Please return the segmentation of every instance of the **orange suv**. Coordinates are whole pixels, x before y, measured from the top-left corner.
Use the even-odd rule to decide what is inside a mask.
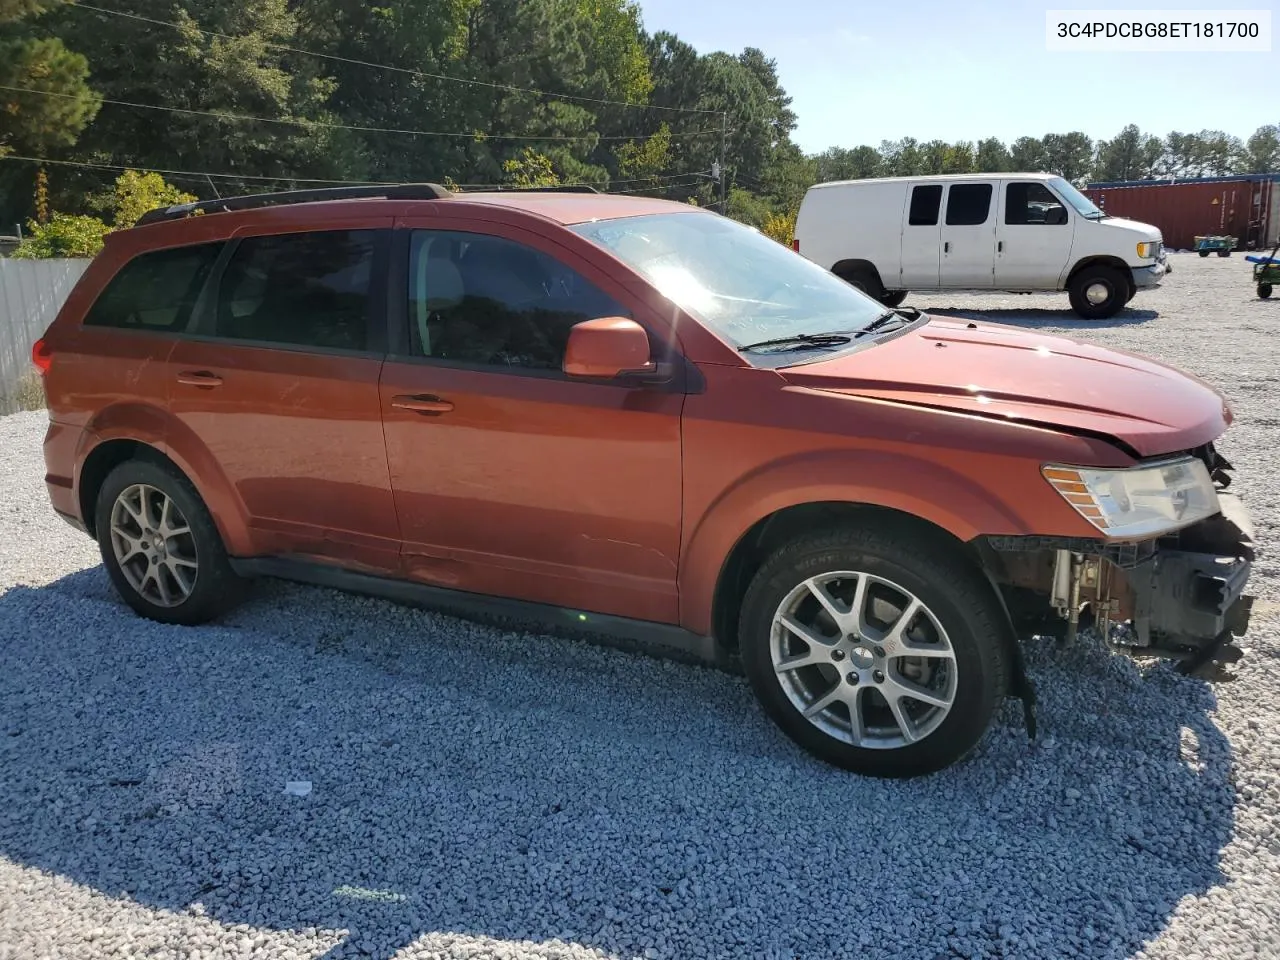
[[[1187,671],[1233,658],[1248,620],[1253,533],[1214,442],[1232,422],[1228,405],[1209,385],[1152,361],[1037,332],[890,309],[751,228],[689,205],[572,190],[455,194],[431,184],[284,193],[167,207],[110,237],[33,353],[49,398],[47,486],[54,510],[95,538],[118,593],[143,617],[197,625],[229,609],[247,578],[268,575],[646,645],[744,671],[769,717],[802,747],[832,764],[867,774],[904,777],[944,768],[976,746],[1003,697],[1021,698],[1034,737],[1033,691],[1023,671],[1019,637],[1097,630],[1115,647],[1182,660]]]

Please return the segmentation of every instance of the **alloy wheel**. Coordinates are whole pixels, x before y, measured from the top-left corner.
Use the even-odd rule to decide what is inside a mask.
[[[854,746],[869,749],[897,749],[918,742],[937,730],[954,706],[958,680],[956,655],[946,632],[936,615],[913,593],[881,577],[854,571],[837,571],[810,578],[796,586],[780,603],[773,618],[770,645],[772,663],[781,687],[791,706],[823,733]]]
[[[111,544],[119,568],[137,594],[154,605],[169,608],[179,606],[189,598],[195,586],[199,566],[195,541],[190,525],[173,499],[157,487],[141,483],[128,486],[117,497],[111,510]]]

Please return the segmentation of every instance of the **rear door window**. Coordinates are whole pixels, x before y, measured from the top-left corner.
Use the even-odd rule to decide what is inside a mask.
[[[366,351],[369,341],[373,268],[378,231],[371,230],[313,232],[245,238],[234,251],[219,284],[215,337],[226,339],[322,349]]]
[[[223,247],[222,242],[158,250],[138,255],[128,262],[109,283],[90,309],[83,321],[86,326],[173,332],[185,330],[198,297]]]
[[[985,223],[988,219],[993,191],[991,183],[979,184],[952,184],[947,199],[946,225],[980,225]]]

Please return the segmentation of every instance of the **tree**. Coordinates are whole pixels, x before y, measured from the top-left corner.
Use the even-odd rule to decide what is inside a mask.
[[[975,172],[1005,172],[1012,170],[1012,163],[1009,151],[1002,141],[996,138],[988,138],[978,142],[975,159]]]
[[[134,226],[142,215],[151,210],[171,205],[192,202],[198,198],[194,195],[184,192],[169,184],[158,174],[127,170],[117,179],[114,191],[115,214],[113,222],[114,229],[125,229]]]
[[[68,49],[60,38],[45,35],[42,24],[36,19],[61,4],[64,0],[0,0],[0,85],[33,92],[0,91],[0,157],[17,151],[43,156],[59,148],[73,145],[82,131],[98,112],[99,105],[87,83],[88,63],[85,57]]]
[[[28,235],[11,255],[15,258],[30,259],[69,258],[91,258],[101,251],[104,244],[104,238],[110,228],[100,220],[92,216],[59,214],[54,213],[48,223],[40,223],[33,220],[28,223]]]
[[[1272,124],[1260,127],[1249,138],[1246,145],[1242,164],[1247,172],[1256,173],[1271,173],[1280,172],[1280,126]]]
[[[1047,172],[1049,161],[1043,142],[1037,137],[1023,136],[1013,142],[1010,148],[1010,165],[1012,171],[1024,173]]]
[[[961,174],[975,172],[975,157],[974,148],[971,143],[961,142],[948,146],[943,153],[942,172],[946,174]]]
[[[1075,131],[1065,134],[1046,134],[1041,141],[1046,171],[1056,174],[1071,182],[1081,182],[1086,179],[1093,165],[1094,145],[1092,139],[1082,132]]]
[[[1160,138],[1142,133],[1136,125],[1129,124],[1113,140],[1101,142],[1098,146],[1098,158],[1095,178],[1104,181],[1154,179],[1166,148]]]
[[[519,187],[533,187],[554,186],[560,184],[560,179],[553,168],[551,158],[537,152],[531,147],[526,147],[519,156],[504,161],[503,169],[510,182]]]
[[[651,180],[662,174],[671,162],[671,132],[668,124],[663,123],[652,136],[643,141],[628,141],[617,150],[618,169],[623,178],[634,181]]]

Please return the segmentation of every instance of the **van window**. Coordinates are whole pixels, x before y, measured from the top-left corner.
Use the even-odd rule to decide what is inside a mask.
[[[941,184],[918,185],[913,188],[908,221],[909,225],[937,225],[943,188]]]
[[[993,190],[990,182],[980,184],[953,184],[948,195],[946,221],[946,225],[981,225],[987,221]]]
[[[376,230],[316,232],[256,237],[242,240],[230,260],[220,283],[215,336],[223,338],[327,349],[365,350],[368,338],[370,289]]]
[[[135,256],[112,279],[90,309],[84,320],[85,326],[93,326],[173,332],[185,329],[198,296],[223,246],[219,242],[152,251]]]
[[[1066,211],[1060,200],[1040,182],[1010,182],[1006,188],[1005,216],[1004,223],[1012,225],[1042,224],[1061,225],[1066,223]]]

